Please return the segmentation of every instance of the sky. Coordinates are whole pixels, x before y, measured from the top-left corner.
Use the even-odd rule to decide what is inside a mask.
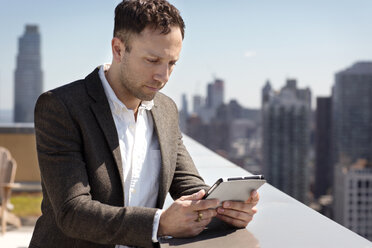
[[[372,0],[366,0],[239,0],[170,0],[180,11],[186,24],[186,32],[180,59],[168,83],[162,91],[174,99],[180,107],[182,93],[186,93],[191,107],[192,94],[206,95],[206,85],[218,77],[225,81],[225,103],[236,98],[242,106],[249,108],[260,108],[261,90],[267,80],[278,90],[284,85],[287,78],[296,78],[300,88],[309,87],[312,91],[314,101],[316,96],[329,96],[334,82],[334,74],[349,67],[357,61],[372,61]],[[99,65],[111,61],[111,42],[114,19],[114,9],[120,0],[66,0],[62,1],[52,0],[0,0],[0,109],[13,109],[13,89],[18,39],[24,32],[26,24],[38,24],[41,33],[42,67],[44,74],[44,91],[48,90],[85,77]]]

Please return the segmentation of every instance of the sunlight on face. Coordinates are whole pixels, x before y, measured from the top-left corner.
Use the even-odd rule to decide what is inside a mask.
[[[147,101],[152,100],[157,92],[165,86],[179,57],[182,46],[182,37],[180,29],[177,27],[172,27],[170,33],[166,34],[161,34],[159,30],[155,30],[150,28],[146,28],[138,35],[133,35],[130,42],[131,48],[130,52],[125,51],[121,64],[120,75],[121,85],[133,96],[138,99]]]

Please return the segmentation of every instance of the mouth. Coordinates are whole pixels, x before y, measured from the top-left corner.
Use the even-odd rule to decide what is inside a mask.
[[[146,88],[154,92],[157,92],[161,89],[159,88],[149,86],[145,86]]]

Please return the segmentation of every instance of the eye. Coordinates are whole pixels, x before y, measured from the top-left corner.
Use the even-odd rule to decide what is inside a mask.
[[[177,63],[177,61],[172,61],[170,62],[169,63],[170,66],[175,66]]]
[[[157,63],[159,60],[158,59],[148,58],[145,60],[150,63]]]

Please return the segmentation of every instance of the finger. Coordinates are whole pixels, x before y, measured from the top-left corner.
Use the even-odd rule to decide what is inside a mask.
[[[216,199],[212,199],[208,200],[202,200],[192,201],[191,206],[194,211],[204,210],[208,209],[212,209],[216,208],[219,204],[219,201]]]
[[[205,194],[205,190],[203,189],[199,191],[198,192],[191,195],[182,196],[180,199],[183,200],[198,200],[202,199]]]
[[[200,217],[201,220],[210,219],[216,216],[217,214],[216,210],[212,209],[208,209],[210,210],[203,210],[195,211],[194,217],[196,217],[193,219],[197,220]]]
[[[257,191],[255,190],[254,189],[251,193],[251,194],[249,198],[246,202],[247,203],[249,203],[255,205],[258,203],[259,199],[259,195]]]
[[[252,218],[248,221],[244,221],[237,219],[232,218],[227,216],[218,214],[216,217],[225,222],[231,225],[239,228],[243,228],[247,226],[248,224],[252,219]]]
[[[218,214],[226,216],[231,218],[240,220],[245,222],[249,222],[252,218],[255,213],[255,210],[252,209],[250,212],[244,212],[228,209],[218,208],[217,211]]]
[[[254,205],[251,203],[236,201],[225,201],[227,202],[223,202],[222,207],[225,209],[231,209],[240,211],[244,212],[248,212],[256,205]]]
[[[223,209],[227,210],[229,209],[233,210],[247,213],[252,216],[257,213],[257,209],[255,206],[255,204],[250,204],[242,202],[224,202],[222,206],[223,208]]]

